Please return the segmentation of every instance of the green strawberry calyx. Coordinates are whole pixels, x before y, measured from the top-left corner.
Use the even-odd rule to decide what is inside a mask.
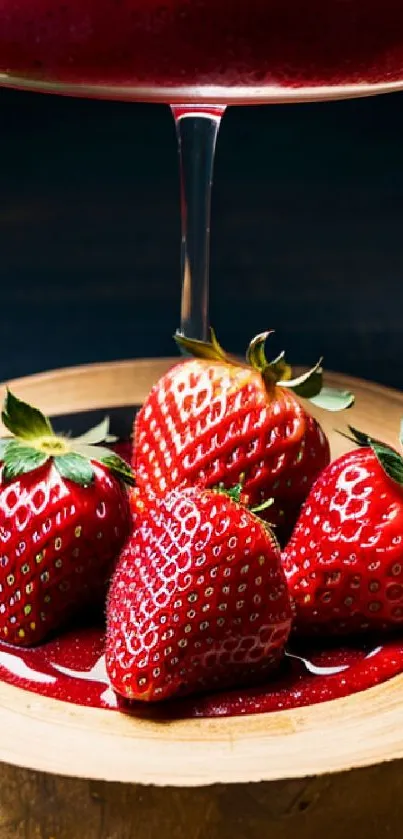
[[[310,369],[299,376],[293,378],[292,369],[285,359],[285,352],[281,353],[271,361],[267,360],[265,349],[268,337],[275,333],[273,329],[259,334],[251,341],[247,350],[245,362],[226,352],[218,342],[214,330],[210,327],[210,341],[204,341],[188,338],[178,331],[174,338],[180,350],[185,354],[200,359],[218,361],[255,370],[261,374],[268,390],[272,390],[276,385],[290,390],[300,397],[307,399],[318,407],[334,412],[346,409],[352,406],[355,398],[351,392],[335,388],[325,387],[323,383],[322,358]]]
[[[3,464],[3,480],[8,481],[33,471],[51,460],[62,477],[82,486],[91,485],[95,476],[93,462],[106,466],[115,477],[130,485],[134,485],[134,476],[126,462],[111,450],[98,444],[105,442],[112,442],[114,438],[109,433],[109,421],[107,417],[93,429],[75,438],[56,434],[49,419],[39,410],[17,398],[11,391],[7,389],[1,416],[3,424],[13,436],[0,439],[0,459]]]
[[[275,526],[270,522],[260,518],[259,514],[272,506],[275,500],[272,496],[263,501],[258,505],[250,505],[248,497],[244,490],[245,474],[241,473],[238,483],[228,488],[222,482],[213,488],[213,492],[226,496],[236,503],[244,506],[247,510],[258,518],[261,526],[270,536],[280,552],[281,549],[275,531]]]
[[[349,425],[348,427],[350,434],[341,433],[345,438],[362,448],[370,448],[374,454],[383,470],[392,480],[401,486],[403,485],[403,459],[399,452],[389,445],[370,436]],[[401,428],[400,443],[403,444],[403,427]]]
[[[270,497],[254,507],[250,505],[248,496],[244,489],[245,480],[246,476],[243,472],[240,476],[238,483],[230,487],[226,487],[223,482],[221,482],[213,488],[213,491],[226,496],[237,503],[247,507],[248,510],[256,515],[272,506],[274,502],[274,498]]]

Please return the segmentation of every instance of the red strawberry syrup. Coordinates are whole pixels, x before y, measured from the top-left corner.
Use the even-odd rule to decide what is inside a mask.
[[[320,650],[307,647],[289,654],[277,675],[263,686],[222,692],[153,707],[151,711],[155,716],[200,717],[235,716],[289,709],[331,700],[361,691],[385,681],[403,671],[403,640],[389,640],[380,646],[363,642]],[[115,710],[120,705],[110,687],[105,670],[103,651],[103,628],[81,628],[69,632],[34,649],[20,649],[0,642],[0,679],[28,691],[79,705]],[[144,713],[144,706],[139,705],[129,708],[132,713]],[[122,710],[129,710],[125,705]]]

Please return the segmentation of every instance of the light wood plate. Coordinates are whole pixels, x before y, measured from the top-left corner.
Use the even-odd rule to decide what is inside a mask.
[[[403,679],[402,675],[378,687],[345,699],[297,710],[231,719],[196,719],[159,723],[111,712],[75,706],[43,697],[0,683],[0,760],[6,763],[52,773],[111,781],[188,787],[220,782],[227,784],[312,776],[403,758]],[[10,386],[17,395],[36,404],[52,416],[94,409],[142,403],[150,387],[174,361],[168,359],[119,362],[56,371],[10,382]],[[327,383],[351,389],[356,393],[356,406],[347,414],[331,415],[315,411],[331,438],[334,457],[348,448],[350,443],[334,432],[348,422],[395,445],[403,409],[403,395],[395,391],[335,374],[327,376]]]

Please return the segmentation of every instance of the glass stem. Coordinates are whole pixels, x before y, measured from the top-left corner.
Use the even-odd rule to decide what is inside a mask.
[[[187,337],[207,341],[209,334],[209,261],[210,215],[212,179],[216,140],[224,107],[171,106],[176,125],[180,166],[182,243],[181,248],[182,286],[180,332]]]

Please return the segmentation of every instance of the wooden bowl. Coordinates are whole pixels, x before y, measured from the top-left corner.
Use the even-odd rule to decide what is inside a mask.
[[[365,839],[401,830],[403,806],[399,793],[403,768],[403,675],[370,690],[340,700],[299,709],[239,718],[182,720],[162,723],[59,702],[0,682],[0,832],[0,839],[155,839],[256,839],[267,835],[288,839],[298,831],[298,837],[327,835],[328,839],[342,835]],[[13,381],[8,384],[21,398],[32,401],[52,416],[141,403],[154,381],[173,364],[173,359],[118,362],[61,370]],[[403,408],[403,395],[393,390],[331,373],[326,382],[355,391],[356,404],[347,417],[316,412],[331,439],[334,457],[350,447],[348,442],[333,431],[348,422],[395,445]]]

